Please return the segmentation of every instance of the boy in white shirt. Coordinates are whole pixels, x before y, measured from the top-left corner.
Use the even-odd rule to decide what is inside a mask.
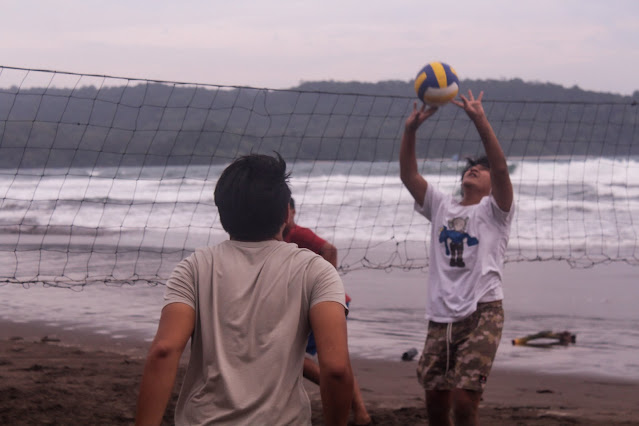
[[[418,109],[416,104],[406,122],[400,150],[400,174],[402,181],[415,200],[415,209],[432,223],[428,293],[425,318],[429,321],[425,346],[418,365],[418,377],[425,390],[430,425],[451,425],[451,411],[457,424],[479,424],[478,406],[500,340],[503,326],[502,289],[502,268],[514,211],[512,186],[504,153],[486,117],[481,102],[483,92],[476,98],[469,90],[469,96],[451,102],[465,111],[477,128],[487,156],[474,160],[468,160],[468,165],[462,174],[462,201],[440,192],[427,182],[418,170],[415,151],[416,131],[423,122],[437,111],[436,107]]]

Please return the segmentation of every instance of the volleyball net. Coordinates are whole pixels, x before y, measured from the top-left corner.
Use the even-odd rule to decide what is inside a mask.
[[[88,283],[164,283],[176,263],[201,246],[215,244],[227,238],[220,224],[212,193],[220,173],[232,160],[247,153],[280,154],[287,162],[297,209],[296,221],[336,245],[342,273],[361,268],[388,269],[427,269],[430,224],[413,210],[413,201],[399,179],[398,152],[404,123],[413,106],[414,97],[294,90],[279,90],[156,81],[16,68],[0,67],[0,283],[82,286]],[[516,210],[506,261],[564,260],[579,267],[615,261],[639,264],[639,110],[636,103],[541,102],[491,100],[487,93],[483,105],[507,156],[515,193]],[[458,195],[464,158],[483,154],[480,138],[463,110],[448,104],[428,120],[418,132],[417,153],[421,173],[442,191]]]

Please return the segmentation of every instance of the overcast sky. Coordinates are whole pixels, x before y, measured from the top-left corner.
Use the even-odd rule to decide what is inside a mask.
[[[0,30],[0,65],[127,77],[198,83],[276,88],[290,88],[304,81],[326,80],[374,82],[386,80],[411,81],[423,65],[434,60],[446,61],[456,69],[461,79],[503,79],[520,78],[526,81],[551,82],[571,87],[629,95],[639,88],[639,0],[382,0],[324,0],[306,1],[284,0],[165,1],[161,0],[58,0],[54,1],[3,0]]]

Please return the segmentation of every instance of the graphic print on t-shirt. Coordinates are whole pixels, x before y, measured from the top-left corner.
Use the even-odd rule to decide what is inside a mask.
[[[441,228],[439,236],[439,242],[444,244],[447,256],[450,256],[450,266],[457,267],[465,267],[463,256],[464,241],[465,239],[468,246],[473,246],[479,243],[478,239],[468,234],[466,230],[469,218],[467,217],[456,217],[448,220],[448,229],[445,225]]]

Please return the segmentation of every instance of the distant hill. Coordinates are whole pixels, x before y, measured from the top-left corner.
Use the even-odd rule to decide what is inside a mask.
[[[0,90],[0,168],[28,168],[109,167],[151,165],[155,166],[220,163],[249,152],[279,152],[289,160],[396,161],[403,123],[415,99],[412,82],[391,81],[372,83],[304,82],[290,90],[278,90],[142,83],[124,87],[82,87],[71,89],[34,88],[26,89],[11,88]],[[636,102],[639,90],[632,97],[593,92],[546,83],[531,83],[516,79],[507,81],[487,80],[465,80],[461,82],[462,92],[484,90],[486,111],[508,156],[618,156],[639,155],[639,116]],[[419,136],[429,141],[418,145],[418,156],[426,158],[450,158],[476,154],[479,146],[475,129],[470,129],[467,117],[457,108],[445,107],[426,123]]]
[[[543,101],[566,102],[624,102],[639,101],[639,90],[635,91],[632,96],[624,96],[616,94],[590,91],[583,90],[576,86],[569,88],[554,83],[526,82],[520,79],[513,79],[509,80],[460,80],[460,93],[466,94],[469,89],[474,92],[485,91],[485,100],[496,101]],[[323,91],[341,93],[354,93],[385,96],[402,96],[413,97],[415,93],[412,81],[391,80],[374,83],[324,81],[312,82],[305,82],[292,89],[296,90]]]

